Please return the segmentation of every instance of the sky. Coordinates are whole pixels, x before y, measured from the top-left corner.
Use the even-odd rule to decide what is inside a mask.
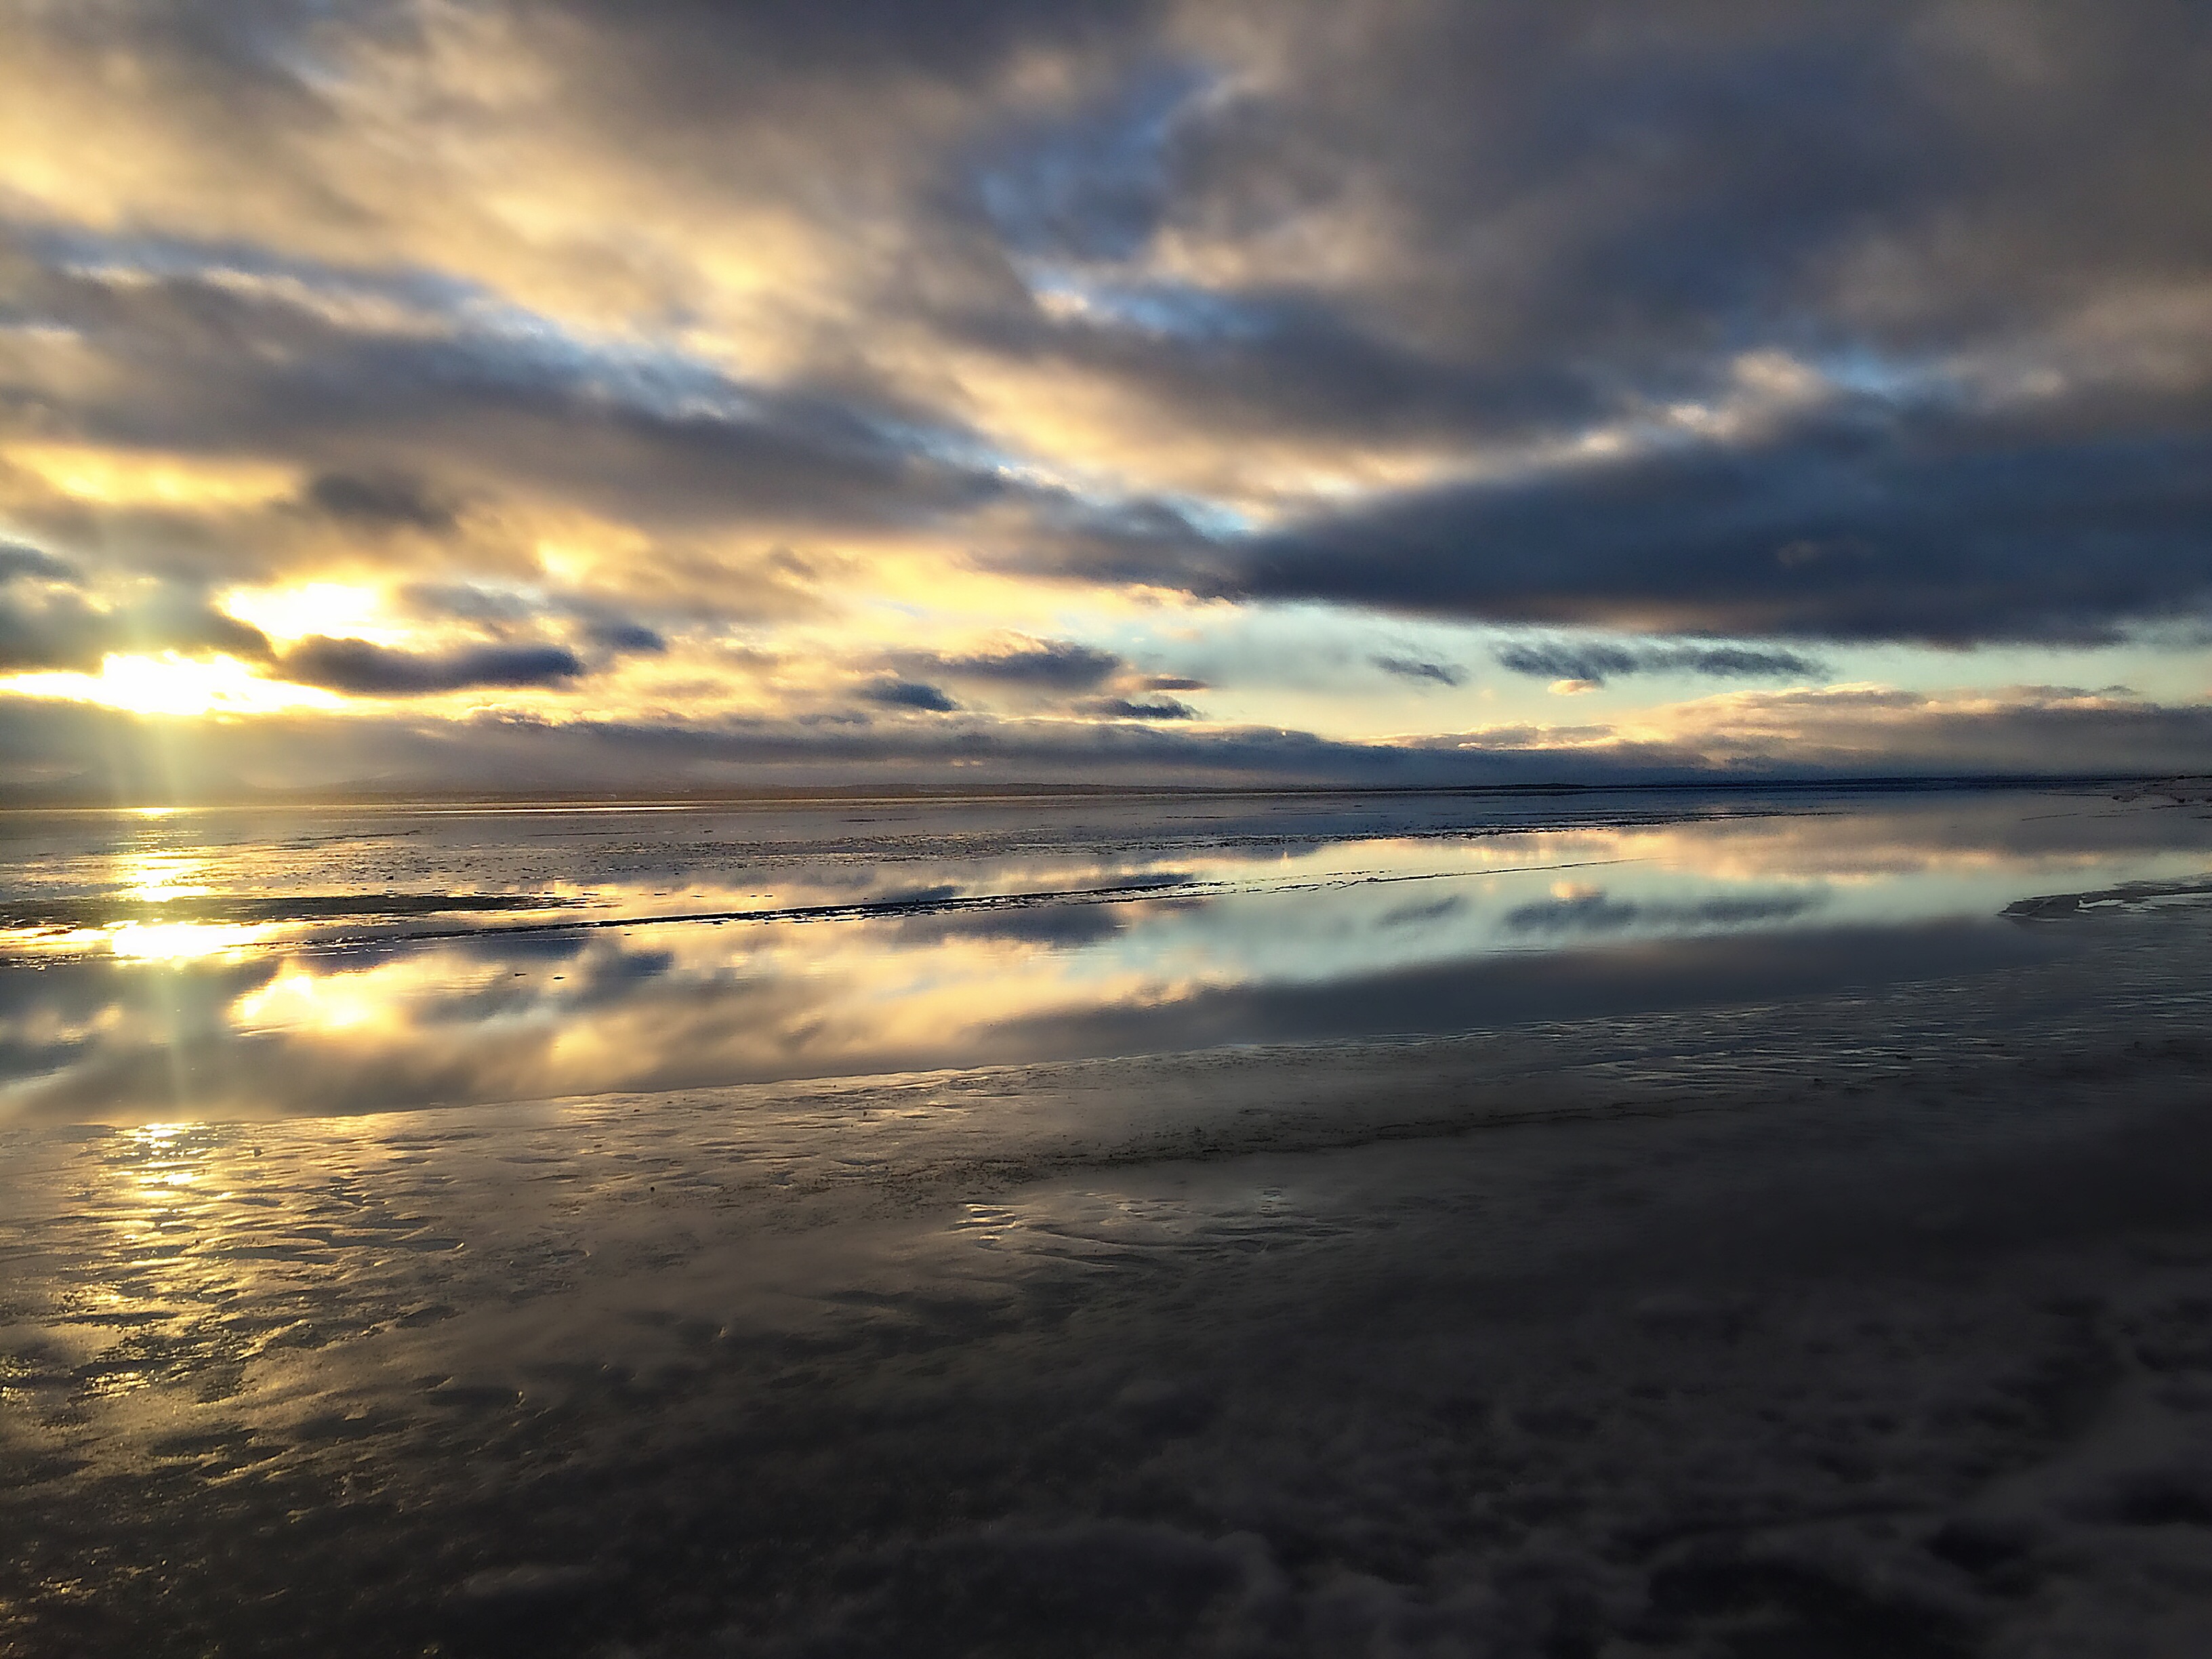
[[[781,0],[0,0],[0,784],[20,799],[262,798],[283,792],[982,787],[1004,783],[1519,783],[1717,776],[2212,771],[2212,11],[2193,3],[1540,3]]]

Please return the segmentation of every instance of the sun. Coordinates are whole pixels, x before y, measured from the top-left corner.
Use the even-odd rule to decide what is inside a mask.
[[[191,658],[172,651],[156,654],[112,653],[103,658],[98,673],[44,671],[0,678],[0,693],[92,703],[138,714],[190,717],[264,714],[300,708],[335,708],[343,700],[324,690],[265,679],[233,657]]]

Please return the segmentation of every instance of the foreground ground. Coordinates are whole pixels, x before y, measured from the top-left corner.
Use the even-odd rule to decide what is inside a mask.
[[[1465,1042],[1272,1049],[829,1085],[268,1125],[16,1134],[0,1151],[0,1650],[25,1654],[1172,1654],[1651,1656],[2184,1655],[2212,1651],[2212,953],[2199,920],[2069,920],[2066,948],[1996,972],[1781,1003],[1552,1025]]]

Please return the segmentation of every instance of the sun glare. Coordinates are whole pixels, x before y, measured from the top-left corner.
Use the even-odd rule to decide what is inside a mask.
[[[329,691],[266,679],[228,655],[195,659],[171,651],[156,655],[110,654],[104,658],[98,674],[45,671],[0,678],[0,690],[22,696],[93,703],[136,713],[188,717],[268,713],[303,707],[327,708],[341,707],[341,700]]]
[[[215,890],[191,878],[201,872],[200,860],[174,856],[161,856],[140,859],[131,866],[125,890],[127,896],[148,903],[165,903],[179,898],[207,895]]]
[[[296,473],[290,467],[254,459],[168,455],[61,444],[16,445],[9,449],[7,459],[60,494],[81,501],[119,507],[216,507],[252,506],[288,496],[296,489]]]
[[[303,1028],[340,1030],[380,1020],[390,1012],[390,998],[378,994],[375,973],[317,975],[293,968],[236,1001],[231,1015],[241,1030]]]
[[[363,639],[378,645],[393,645],[404,640],[405,631],[380,621],[383,614],[381,592],[369,586],[319,580],[289,588],[241,588],[225,595],[222,603],[227,612],[258,629],[281,647],[315,635]]]
[[[173,963],[201,960],[221,956],[254,944],[272,931],[267,927],[228,924],[123,922],[108,928],[110,948],[113,956],[132,961]]]

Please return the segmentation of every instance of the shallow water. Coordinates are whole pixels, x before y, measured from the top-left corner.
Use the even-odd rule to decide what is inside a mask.
[[[2081,946],[2002,969],[1787,1002],[1532,1025],[1492,1037],[1285,1048],[276,1122],[13,1132],[0,1150],[0,1652],[707,1655],[2030,1653],[2055,1628],[2075,1653],[2187,1653],[2212,1627],[2212,939],[2188,916],[2076,919]]]
[[[1769,800],[1182,802],[1189,823],[1121,804],[938,808],[893,851],[836,826],[858,808],[317,819],[276,834],[228,818],[18,823],[27,884],[9,967],[14,1126],[0,1129],[0,1654],[70,1654],[1593,1656],[2193,1654],[2212,1643],[2212,939],[2202,805],[2088,793]],[[717,924],[637,918],[739,902],[839,914]],[[186,896],[201,903],[167,957],[123,935]],[[1000,900],[1115,884],[1145,896]]]
[[[2137,883],[2189,884],[2212,868],[2212,817],[2200,803],[2074,793],[1074,799],[1057,800],[8,816],[0,831],[0,1122],[190,1121],[366,1111],[1317,1039],[1452,1033],[1547,1018],[1943,971],[2006,956],[2020,940],[1995,920],[2020,900]]]

